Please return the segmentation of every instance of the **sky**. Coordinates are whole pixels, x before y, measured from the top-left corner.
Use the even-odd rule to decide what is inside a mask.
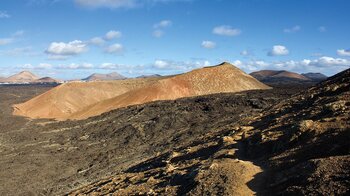
[[[73,79],[82,78],[94,73],[104,73],[117,72],[128,77],[135,77],[140,75],[159,74],[164,75],[181,73],[205,66],[216,65],[226,60],[248,73],[263,69],[286,70],[300,73],[313,72],[320,72],[330,76],[350,67],[350,1],[346,0],[0,0],[0,76],[5,77],[23,70],[28,70],[40,76],[49,76],[61,79]]]

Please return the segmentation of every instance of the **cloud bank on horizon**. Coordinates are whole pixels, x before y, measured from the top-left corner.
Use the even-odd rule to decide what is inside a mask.
[[[283,69],[300,73],[313,72],[321,72],[327,75],[331,75],[350,67],[350,41],[347,37],[350,32],[350,25],[345,25],[350,19],[350,2],[343,0],[330,0],[288,1],[219,0],[204,1],[194,0],[4,0],[0,8],[0,76],[7,76],[23,69],[31,70],[40,75],[48,75],[63,79],[78,78],[93,72],[105,73],[115,71],[131,77],[146,74],[176,74],[205,66],[214,65],[227,60],[247,72],[265,69]]]

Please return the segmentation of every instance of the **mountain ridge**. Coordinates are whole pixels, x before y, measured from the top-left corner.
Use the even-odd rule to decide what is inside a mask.
[[[87,77],[81,80],[86,81],[90,81],[107,80],[117,80],[126,79],[126,77],[116,72],[112,72],[107,74],[94,73]]]
[[[67,105],[65,99],[59,101],[52,97],[45,98],[46,95],[41,95],[24,103],[15,105],[15,109],[14,114],[37,118],[43,117],[47,118],[74,119],[81,119],[100,114],[117,108],[159,100],[171,100],[179,98],[209,94],[227,92],[235,92],[247,90],[262,89],[269,89],[270,87],[258,81],[254,78],[228,63],[223,63],[216,66],[201,68],[182,74],[172,76],[140,79],[115,80],[113,84],[119,84],[121,89],[109,94],[105,97],[103,95],[109,92],[108,87],[104,88],[102,95],[99,91],[98,86],[104,83],[92,82],[79,84],[81,89],[77,89],[77,92],[74,92],[74,87],[66,92],[64,89],[71,84],[62,85],[51,90],[47,95],[51,92],[57,91],[61,96],[71,97],[69,102],[74,102],[74,96],[69,95],[78,92],[84,93],[79,97],[85,97],[85,100],[81,100],[84,107],[79,106],[79,102],[75,104],[74,108],[69,109],[72,105]],[[45,110],[43,105],[39,104],[40,100],[47,102]],[[88,97],[96,94],[100,98],[92,99]],[[90,88],[90,91],[83,92],[83,88]],[[45,112],[41,115],[41,111],[51,111],[51,113]],[[63,108],[68,108],[63,111],[59,112]],[[53,111],[58,112],[56,116]],[[136,83],[134,87],[132,83]]]

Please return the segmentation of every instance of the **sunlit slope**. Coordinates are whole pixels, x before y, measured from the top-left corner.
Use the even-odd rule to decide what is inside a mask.
[[[100,114],[110,110],[131,105],[140,104],[158,100],[171,100],[179,98],[226,92],[236,92],[257,89],[268,89],[269,87],[232,65],[228,63],[223,63],[217,66],[216,66],[197,69],[187,73],[162,79],[150,85],[127,92],[124,94],[99,102],[92,106],[82,109],[69,117],[73,119],[81,119]]]

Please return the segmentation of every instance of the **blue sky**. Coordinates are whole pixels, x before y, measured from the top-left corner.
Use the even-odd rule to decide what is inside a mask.
[[[185,72],[199,67],[218,64],[223,61],[229,61],[248,73],[263,69],[284,69],[301,73],[308,72],[321,72],[327,75],[331,75],[350,67],[350,1],[345,0],[151,0],[1,0],[0,7],[0,76],[7,76],[22,70],[29,70],[41,76],[50,76],[63,79],[81,78],[95,72],[101,73],[118,72],[129,77],[145,74],[173,74]]]

